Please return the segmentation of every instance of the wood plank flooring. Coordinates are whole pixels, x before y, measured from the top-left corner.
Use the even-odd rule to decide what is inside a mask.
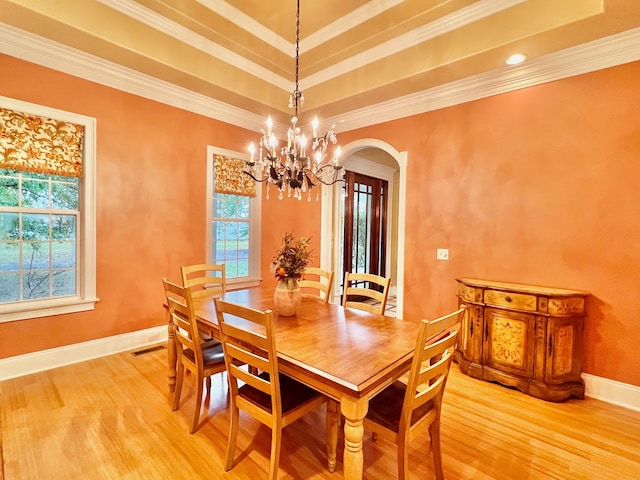
[[[0,480],[149,479],[252,479],[265,478],[269,464],[270,430],[243,415],[235,468],[225,474],[223,467],[228,425],[225,375],[213,377],[213,392],[208,401],[208,414],[202,416],[203,426],[195,435],[188,435],[188,424],[193,407],[193,377],[186,378],[180,410],[170,411],[166,374],[166,349],[135,356],[124,353],[1,382],[0,387]],[[442,425],[443,462],[446,479],[509,480],[577,480],[640,480],[640,413],[591,399],[549,403],[501,386],[462,376],[454,364],[445,396]],[[335,474],[326,470],[324,410],[320,409],[284,430],[279,479],[339,479],[343,476],[341,456]],[[396,479],[396,448],[382,439],[372,442],[370,433],[365,436],[365,479]],[[413,479],[434,478],[427,433],[416,442],[409,457]]]

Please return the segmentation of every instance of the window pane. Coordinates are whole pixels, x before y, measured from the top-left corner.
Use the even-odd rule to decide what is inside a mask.
[[[50,206],[49,198],[49,182],[45,181],[27,180],[23,180],[22,185],[22,207],[47,208]]]
[[[19,215],[16,213],[0,213],[0,241],[16,240],[20,240],[19,225]]]
[[[249,261],[248,256],[246,260],[239,260],[237,263],[237,267],[238,275],[236,276],[248,276],[249,274]]]
[[[78,191],[77,178],[74,183],[60,182],[54,182],[52,185],[52,207],[57,209],[76,210],[78,209]]]
[[[5,273],[4,271],[0,271],[0,302],[12,302],[20,300],[20,296],[19,292],[20,288],[20,275],[16,273]]]
[[[26,242],[23,244],[22,259],[22,270],[38,270],[49,269],[50,261],[49,242]]]
[[[242,222],[237,224],[238,236],[237,251],[237,255],[238,259],[247,259],[247,264],[248,266],[249,250],[249,222]]]
[[[72,240],[76,238],[76,223],[75,225],[76,217],[73,215],[52,215],[51,219],[52,229],[52,238],[58,240]]]
[[[237,197],[238,201],[237,208],[237,218],[242,219],[249,219],[250,209],[250,197]]]
[[[22,240],[28,241],[37,240],[47,240],[50,238],[49,233],[49,226],[50,216],[47,214],[24,214],[22,217],[22,229],[21,234]]]
[[[23,276],[23,295],[24,299],[29,299],[31,300],[41,298],[50,298],[49,280],[50,276],[48,271],[45,272],[41,271],[31,271]]]
[[[61,271],[55,271],[53,274],[53,291],[52,296],[64,296],[71,295],[75,294],[76,290],[76,277],[75,270],[63,270]]]
[[[18,179],[15,175],[11,176],[4,176],[5,174],[9,174],[10,171],[6,170],[0,170],[0,206],[11,206],[18,207]]]
[[[0,272],[10,272],[19,270],[20,251],[20,247],[18,242],[0,242]]]
[[[75,268],[77,265],[76,241],[72,242],[52,242],[52,250],[53,268]]]

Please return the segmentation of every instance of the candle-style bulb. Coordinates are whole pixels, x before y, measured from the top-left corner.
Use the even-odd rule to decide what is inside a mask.
[[[341,147],[339,146],[335,149],[334,153],[334,157],[333,161],[334,165],[337,165],[341,154]]]
[[[267,128],[267,137],[270,137],[272,132],[273,121],[271,116],[269,116],[266,122]]]
[[[313,138],[317,138],[317,128],[318,130],[319,122],[317,117],[316,115],[312,121],[313,134]]]

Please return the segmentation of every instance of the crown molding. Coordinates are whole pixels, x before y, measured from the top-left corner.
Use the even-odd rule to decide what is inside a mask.
[[[273,85],[286,91],[290,88],[291,81],[266,68],[261,66],[205,37],[194,32],[176,22],[172,21],[148,8],[130,0],[97,0],[110,8],[137,20],[155,30],[165,34],[177,40],[239,69],[251,75],[256,76]],[[274,40],[274,44],[281,45],[284,39],[272,33],[268,41]],[[285,53],[290,54],[293,48],[289,43]]]
[[[414,115],[573,76],[640,60],[640,27],[628,31],[551,54],[514,67],[507,67],[373,105],[325,120],[328,124],[337,123],[343,132]],[[0,52],[12,56],[97,83],[257,132],[263,127],[264,119],[256,114],[213,99],[69,47],[0,22]]]
[[[590,42],[539,58],[514,67],[506,67],[405,96],[352,111],[346,114],[325,119],[327,123],[335,123],[340,125],[340,130],[346,131],[386,122],[504,93],[558,80],[640,60],[640,27],[631,30]]]
[[[0,52],[24,60],[129,93],[241,127],[258,132],[265,120],[253,113],[210,98],[122,66],[5,24],[0,22]]]

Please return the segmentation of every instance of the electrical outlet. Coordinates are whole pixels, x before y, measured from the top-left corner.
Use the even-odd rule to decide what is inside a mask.
[[[437,250],[437,259],[440,260],[448,260],[449,258],[449,249],[439,248]]]

